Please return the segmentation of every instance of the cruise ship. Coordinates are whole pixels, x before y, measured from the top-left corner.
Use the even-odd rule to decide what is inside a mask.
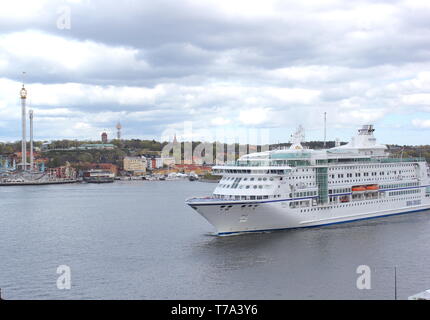
[[[215,227],[218,235],[320,226],[405,213],[424,211],[430,209],[430,169],[424,158],[395,158],[390,156],[386,145],[378,144],[375,138],[373,125],[363,125],[349,143],[322,150],[314,150],[303,148],[301,144],[304,138],[303,128],[298,129],[292,136],[290,149],[274,150],[243,155],[233,164],[220,165],[213,168],[213,173],[222,177],[211,196],[187,199],[186,203]]]

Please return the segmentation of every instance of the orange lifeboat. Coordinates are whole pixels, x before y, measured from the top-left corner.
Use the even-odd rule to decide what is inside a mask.
[[[357,187],[352,187],[352,191],[355,192],[359,192],[366,191],[366,187],[362,186],[355,186]]]
[[[372,191],[376,191],[379,190],[379,186],[377,185],[370,185],[366,187],[366,190]]]

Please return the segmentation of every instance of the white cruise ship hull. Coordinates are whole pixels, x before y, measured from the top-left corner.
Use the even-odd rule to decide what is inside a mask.
[[[426,210],[430,209],[430,168],[424,158],[403,158],[389,157],[387,146],[376,143],[373,125],[364,125],[349,143],[331,148],[318,150],[304,149],[300,143],[303,137],[301,128],[293,136],[292,146],[288,149],[280,149],[254,153],[241,156],[232,164],[213,166],[214,174],[223,176],[210,197],[188,199],[187,203],[213,225],[219,234],[225,234],[295,228],[312,227]]]
[[[218,235],[225,235],[237,233],[252,232],[259,232],[295,228],[300,228],[320,226],[349,222],[386,216],[400,214],[425,211],[430,209],[430,198],[421,199],[421,204],[413,206],[407,205],[409,200],[402,200],[396,201],[398,206],[389,208],[393,203],[388,203],[381,200],[368,201],[366,204],[358,203],[351,203],[334,207],[329,205],[317,208],[313,211],[304,211],[304,209],[297,208],[293,209],[288,206],[288,201],[281,200],[262,202],[242,202],[208,203],[188,202],[188,204],[207,220],[211,224],[215,227]]]

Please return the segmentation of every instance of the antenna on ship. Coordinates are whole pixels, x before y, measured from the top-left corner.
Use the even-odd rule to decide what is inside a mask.
[[[324,112],[324,146],[323,144],[324,148],[326,148],[326,114],[328,113]]]

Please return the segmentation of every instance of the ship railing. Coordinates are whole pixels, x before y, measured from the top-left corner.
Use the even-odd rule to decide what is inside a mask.
[[[316,165],[332,165],[345,164],[368,163],[399,163],[422,162],[427,160],[423,157],[418,157],[414,158],[382,158],[378,159],[362,158],[340,159],[316,159]],[[273,167],[283,167],[288,166],[292,167],[301,166],[308,166],[313,165],[307,160],[296,160],[281,160],[263,161],[259,160],[253,161],[245,161],[227,162],[218,166],[226,166],[249,167],[260,167],[264,166]],[[285,163],[279,163],[279,161],[285,161]]]
[[[208,201],[206,202],[221,201],[226,201],[226,200],[230,201],[234,201],[234,199],[221,198],[217,198],[209,196],[205,196],[207,197],[194,197],[188,198],[184,201],[189,202],[203,202]]]

